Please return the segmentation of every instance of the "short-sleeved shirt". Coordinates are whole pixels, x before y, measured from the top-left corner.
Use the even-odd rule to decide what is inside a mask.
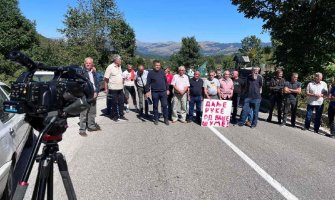
[[[171,85],[173,77],[173,74],[166,74],[167,83],[170,85]]]
[[[144,70],[143,73],[141,73],[138,71],[136,72],[135,77],[137,86],[142,87],[144,87],[145,86],[147,81],[148,71],[146,70]],[[143,84],[144,82],[144,86]]]
[[[233,81],[234,87],[233,93],[239,96],[240,94],[241,96],[242,90],[244,90],[245,86],[245,81],[243,79],[239,78],[238,79],[234,79]]]
[[[133,77],[134,79],[130,79],[132,78],[131,74],[132,72],[130,72],[127,70],[125,70],[122,74],[122,76],[124,80],[124,85],[127,86],[135,86],[135,82],[134,82],[135,80],[135,76]],[[133,74],[134,73],[135,73],[134,71]]]
[[[220,88],[220,84],[218,79],[214,78],[213,80],[208,80],[207,78],[204,82],[204,86],[203,87],[207,89],[207,91],[208,95],[212,96],[217,95],[218,89],[219,86]]]
[[[331,90],[330,91],[331,96],[335,97],[335,86],[332,86]],[[335,107],[335,101],[330,101],[330,106]]]
[[[188,76],[184,74],[185,75],[180,76],[179,74],[175,74],[173,77],[171,84],[172,85],[177,87],[179,91],[180,90],[184,90],[186,88],[184,87],[189,87],[190,85]]]
[[[220,92],[223,97],[226,98],[226,97],[231,98],[233,94],[234,87],[234,83],[233,82],[230,78],[226,80],[225,79],[221,79],[219,80],[220,84]]]
[[[323,81],[322,82],[321,80],[319,84],[317,84],[313,81],[308,84],[306,90],[307,93],[318,94],[323,94],[328,92],[327,84]],[[322,105],[323,103],[324,98],[322,97],[319,98],[314,96],[308,96],[307,99],[307,103],[310,105]]]
[[[108,79],[109,79],[108,85],[108,89],[113,90],[119,90],[123,89],[123,82],[122,71],[121,67],[117,67],[114,62],[112,64],[108,66],[105,72],[104,77]]]
[[[196,80],[193,78],[191,78],[190,81],[190,96],[202,96],[203,88],[204,81],[200,78]]]
[[[297,90],[295,89],[301,88],[301,83],[299,82],[298,81],[293,83],[289,81],[286,81],[284,85],[284,87],[288,87],[286,88]],[[293,100],[296,100],[298,95],[297,93],[288,93],[290,94],[285,94],[285,98]]]

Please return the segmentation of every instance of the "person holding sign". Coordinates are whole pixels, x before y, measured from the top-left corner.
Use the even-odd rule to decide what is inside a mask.
[[[186,114],[187,96],[188,89],[190,85],[188,76],[186,75],[185,74],[185,67],[181,65],[178,69],[179,73],[173,76],[172,82],[171,85],[172,85],[174,90],[174,94],[172,102],[172,123],[176,122],[178,119],[178,115],[177,111],[180,107],[180,113],[181,117],[180,122],[185,123],[186,123]]]
[[[247,92],[247,96],[245,100],[244,99],[244,104],[240,122],[237,124],[240,126],[244,126],[246,120],[251,110],[253,111],[253,117],[252,122],[250,127],[254,129],[257,125],[258,119],[258,114],[260,106],[261,100],[261,90],[263,82],[262,76],[258,75],[259,69],[260,68],[253,68],[252,71],[251,75],[248,76],[247,81],[247,88],[246,86]]]
[[[208,79],[204,81],[204,89],[205,97],[208,99],[219,99],[220,89],[220,84],[219,80],[215,78],[215,73],[214,71],[210,71]]]
[[[220,100],[231,100],[232,96],[233,96],[233,92],[234,86],[233,82],[230,77],[230,73],[227,69],[224,73],[224,74],[223,78],[219,80],[220,84]]]
[[[189,115],[188,122],[189,122],[193,121],[194,105],[196,105],[196,120],[200,125],[201,121],[201,118],[200,120],[201,114],[201,109],[203,97],[202,95],[203,93],[203,81],[200,77],[200,73],[201,72],[197,71],[194,73],[194,77],[190,79],[190,86],[188,91],[189,107]]]

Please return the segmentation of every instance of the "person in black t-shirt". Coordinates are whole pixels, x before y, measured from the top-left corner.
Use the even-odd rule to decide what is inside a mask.
[[[271,99],[271,105],[268,118],[267,119],[268,123],[272,121],[272,117],[273,111],[275,106],[277,106],[278,119],[278,123],[281,124],[282,113],[283,95],[283,90],[285,82],[285,80],[283,77],[283,72],[281,69],[277,69],[279,70],[276,70],[276,77],[274,77],[272,78],[270,83]]]
[[[232,77],[234,85],[233,95],[232,100],[233,108],[232,119],[231,123],[234,124],[238,123],[237,122],[236,117],[241,95],[242,93],[245,89],[245,82],[243,79],[239,78],[239,72],[235,70],[234,72],[233,70],[233,77]]]
[[[301,92],[301,83],[297,81],[298,79],[298,75],[297,73],[293,73],[291,77],[291,81],[289,82],[290,81],[285,82],[284,88],[283,93],[284,91],[284,113],[283,120],[281,124],[281,126],[287,125],[286,124],[287,116],[290,110],[291,112],[291,126],[294,127],[295,127],[296,115],[298,100],[298,94],[302,93]]]
[[[200,77],[200,73],[201,72],[197,71],[194,73],[194,77],[190,79],[190,86],[188,90],[189,108],[189,116],[187,121],[189,122],[193,121],[194,105],[196,105],[196,119],[197,123],[201,124],[201,106],[203,98],[203,88],[204,82]]]

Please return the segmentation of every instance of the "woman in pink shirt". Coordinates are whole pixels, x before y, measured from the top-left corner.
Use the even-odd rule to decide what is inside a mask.
[[[165,71],[167,82],[169,86],[169,90],[170,92],[168,96],[168,116],[169,120],[172,120],[172,105],[173,91],[172,93],[173,89],[173,86],[171,84],[173,78],[173,74],[171,72],[171,68],[169,67],[168,66],[165,70]]]
[[[233,92],[234,86],[232,79],[230,77],[230,73],[227,69],[224,73],[224,77],[219,80],[220,84],[220,99],[223,100],[231,100],[232,96],[233,96]]]

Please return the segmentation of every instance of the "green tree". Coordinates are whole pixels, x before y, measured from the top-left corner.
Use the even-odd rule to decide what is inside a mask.
[[[4,56],[11,50],[15,49],[18,50],[25,50],[31,48],[33,45],[38,43],[36,30],[35,29],[35,25],[24,17],[21,13],[18,7],[18,0],[0,0],[0,13],[1,11],[0,20],[0,67],[0,80],[8,83],[9,81],[13,80],[16,75],[15,73],[22,70],[17,70],[17,67],[11,62],[6,60]]]
[[[196,40],[194,36],[192,37],[188,37],[182,38],[182,45],[180,50],[177,54],[172,57],[172,59],[176,59],[178,65],[185,65],[185,67],[188,67],[192,65],[196,65],[201,57],[200,50],[200,46]]]
[[[124,61],[126,63],[130,63],[135,55],[136,45],[135,31],[122,19],[118,19],[113,21],[112,26],[113,27],[110,34],[110,38],[112,50],[112,52],[120,55]]]
[[[97,61],[98,65],[103,66],[108,64],[110,54],[112,49],[122,55],[125,54],[126,58],[130,58],[134,56],[134,52],[136,48],[135,43],[135,34],[129,25],[123,20],[122,16],[118,10],[115,0],[78,0],[78,6],[74,7],[69,7],[64,21],[65,29],[58,30],[66,36],[68,43],[68,48],[70,56],[76,56],[80,59],[88,55],[92,56]],[[116,30],[121,31],[121,33],[126,34],[126,40],[122,40],[118,32],[116,35]],[[132,40],[128,39],[132,37]]]
[[[272,38],[276,42],[274,56],[276,63],[286,68],[286,71],[294,71],[299,72],[303,76],[316,71],[320,71],[320,66],[326,65],[334,60],[335,44],[334,34],[335,26],[334,19],[335,7],[335,1],[331,0],[325,0],[319,1],[315,0],[303,1],[290,1],[274,0],[270,1],[256,0],[232,0],[233,4],[238,6],[238,11],[244,13],[246,18],[261,18],[264,22],[263,28],[269,31]]]
[[[253,66],[257,66],[260,64],[262,56],[262,53],[261,40],[254,35],[246,37],[241,41],[242,48],[239,51],[243,54],[249,56],[250,60],[250,65]]]

